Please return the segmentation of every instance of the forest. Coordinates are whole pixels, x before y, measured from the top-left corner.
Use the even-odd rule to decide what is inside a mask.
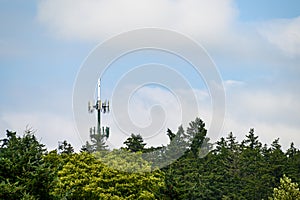
[[[180,126],[177,131],[165,130],[169,140],[169,145],[158,147],[148,147],[140,134],[133,134],[124,142],[124,146],[119,149],[109,150],[105,142],[104,136],[100,134],[91,134],[91,140],[81,147],[80,152],[75,152],[71,144],[66,141],[62,142],[56,150],[48,151],[43,144],[39,142],[31,128],[20,135],[13,131],[7,130],[6,137],[0,139],[0,199],[85,199],[109,199],[113,200],[124,199],[164,199],[168,200],[183,199],[193,200],[198,199],[282,199],[300,199],[300,195],[298,183],[300,183],[300,152],[292,142],[288,149],[283,152],[279,139],[275,139],[271,144],[262,144],[252,128],[248,131],[242,141],[238,141],[232,132],[227,137],[221,138],[214,144],[210,143],[204,121],[197,117],[186,129]],[[173,161],[165,164],[165,160]]]

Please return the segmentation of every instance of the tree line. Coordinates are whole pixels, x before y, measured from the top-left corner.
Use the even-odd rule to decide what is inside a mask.
[[[169,144],[158,147],[147,147],[141,135],[133,133],[124,143],[124,147],[110,151],[107,147],[104,136],[99,134],[91,134],[91,141],[83,145],[80,152],[75,152],[72,146],[66,141],[62,142],[56,150],[49,151],[37,139],[32,130],[26,130],[22,136],[18,136],[15,132],[7,130],[6,137],[0,140],[0,199],[147,199],[233,199],[300,199],[298,183],[300,183],[300,151],[292,143],[286,152],[282,150],[279,139],[275,139],[269,146],[260,142],[252,128],[241,142],[237,141],[233,133],[229,133],[227,137],[219,139],[214,145],[210,143],[204,123],[199,117],[189,124],[185,131],[181,125],[176,132],[168,129],[166,134],[169,138]]]

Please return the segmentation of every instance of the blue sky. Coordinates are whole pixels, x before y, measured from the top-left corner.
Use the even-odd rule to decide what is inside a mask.
[[[165,0],[161,1],[92,1],[86,2],[61,0],[47,1],[17,1],[1,0],[0,5],[0,89],[1,93],[0,104],[0,136],[4,137],[6,128],[22,132],[27,125],[36,129],[38,138],[51,149],[56,147],[57,141],[66,139],[78,148],[81,144],[73,121],[72,100],[73,85],[82,63],[95,46],[116,34],[138,28],[155,27],[171,29],[187,35],[203,45],[217,65],[223,80],[226,92],[226,117],[221,135],[226,135],[230,130],[241,139],[253,127],[263,142],[269,143],[279,136],[285,149],[292,140],[300,147],[300,104],[298,100],[300,96],[299,84],[300,38],[300,2],[296,0],[282,1],[278,0],[252,1],[239,0],[209,1],[200,0],[178,1]],[[169,63],[177,68],[191,83],[193,89],[199,91],[204,121],[209,121],[210,111],[210,101],[207,90],[202,84],[198,85],[194,82],[198,77],[181,62],[160,54],[145,52],[121,60],[129,67],[155,60],[161,63]],[[112,89],[124,71],[112,68],[103,78],[103,96],[110,98]],[[169,96],[159,89],[145,88],[143,96],[135,101],[164,102]],[[151,99],[155,91],[160,97],[160,101]],[[174,119],[170,125],[175,130],[178,120]],[[136,120],[139,116],[140,110],[136,110]],[[112,123],[108,117],[105,123]],[[114,143],[113,136],[110,143]]]

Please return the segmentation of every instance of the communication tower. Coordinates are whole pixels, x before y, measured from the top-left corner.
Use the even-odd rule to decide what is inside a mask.
[[[89,101],[88,104],[88,111],[89,113],[93,113],[96,109],[97,113],[97,129],[96,131],[96,127],[91,127],[90,130],[90,134],[92,135],[97,133],[98,134],[105,135],[106,139],[109,137],[109,127],[101,127],[101,113],[105,114],[109,113],[110,110],[109,105],[109,101],[107,100],[106,99],[103,103],[101,99],[100,86],[101,79],[98,79],[97,90],[97,100],[93,103]]]

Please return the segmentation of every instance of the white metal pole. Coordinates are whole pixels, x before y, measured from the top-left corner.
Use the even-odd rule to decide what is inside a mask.
[[[100,77],[98,80],[98,89],[97,100],[100,100]]]

